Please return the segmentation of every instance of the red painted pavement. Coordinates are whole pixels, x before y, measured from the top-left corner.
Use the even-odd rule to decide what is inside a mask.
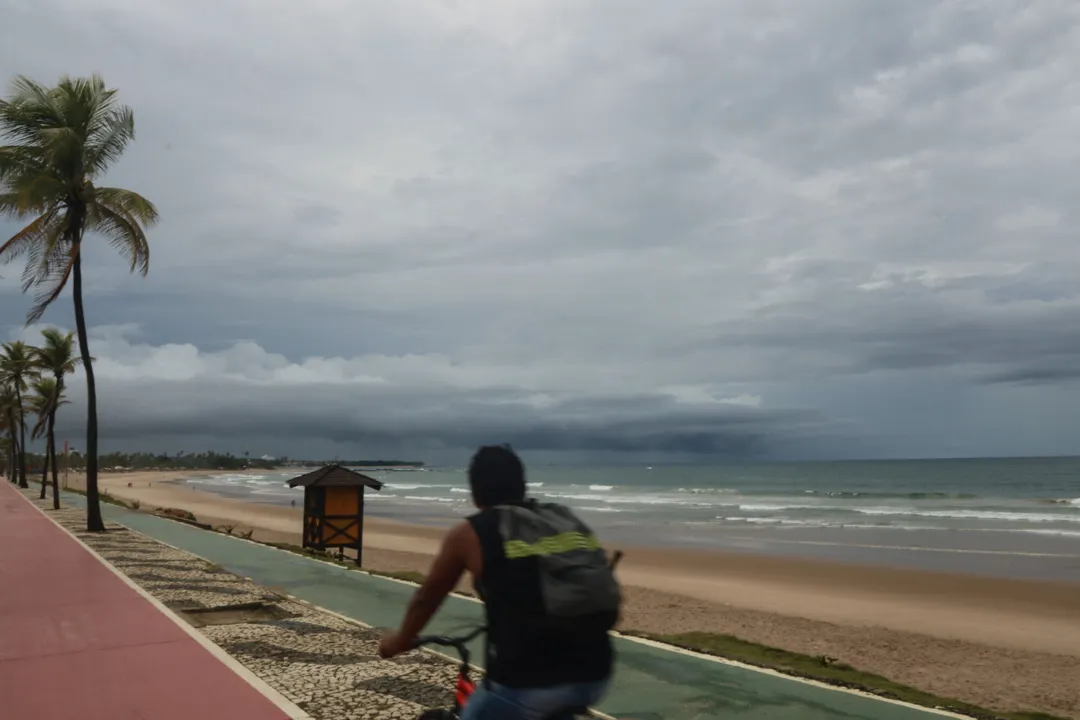
[[[0,481],[0,719],[15,720],[282,720],[288,716],[119,577],[23,497],[5,478]]]

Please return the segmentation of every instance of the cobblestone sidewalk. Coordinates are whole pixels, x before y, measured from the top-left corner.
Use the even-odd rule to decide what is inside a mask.
[[[141,587],[176,612],[193,611],[193,617],[208,609],[262,602],[271,616],[267,619],[244,619],[226,624],[207,624],[197,630],[317,720],[360,720],[395,719],[415,720],[426,708],[450,705],[456,666],[442,658],[418,651],[387,661],[377,657],[378,632],[306,604],[288,598],[225,571],[192,554],[165,545],[119,525],[108,522],[108,533],[85,532],[85,512],[71,509],[51,510],[51,500],[41,501],[32,490],[26,494],[39,507]]]

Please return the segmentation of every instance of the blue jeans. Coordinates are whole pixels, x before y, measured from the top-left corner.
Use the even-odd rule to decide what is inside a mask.
[[[487,687],[481,682],[467,703],[460,720],[571,720],[572,716],[565,710],[594,704],[602,698],[608,689],[609,679],[597,682],[567,684],[537,688],[511,688],[494,683]]]

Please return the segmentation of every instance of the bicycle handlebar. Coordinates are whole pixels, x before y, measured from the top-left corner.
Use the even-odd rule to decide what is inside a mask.
[[[423,636],[417,637],[412,646],[416,648],[426,645],[437,645],[447,647],[460,647],[474,639],[486,631],[487,627],[479,627],[474,629],[466,635],[460,637],[434,636]]]

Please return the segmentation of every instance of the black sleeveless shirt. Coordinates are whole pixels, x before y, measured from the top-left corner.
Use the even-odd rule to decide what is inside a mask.
[[[482,576],[476,584],[476,590],[484,601],[488,628],[487,678],[506,687],[526,688],[599,681],[611,676],[613,662],[613,647],[606,627],[601,623],[571,632],[537,628],[526,620],[541,614],[543,605],[538,564],[535,557],[508,560],[505,555],[497,511],[484,510],[467,518],[479,538],[483,554]]]

